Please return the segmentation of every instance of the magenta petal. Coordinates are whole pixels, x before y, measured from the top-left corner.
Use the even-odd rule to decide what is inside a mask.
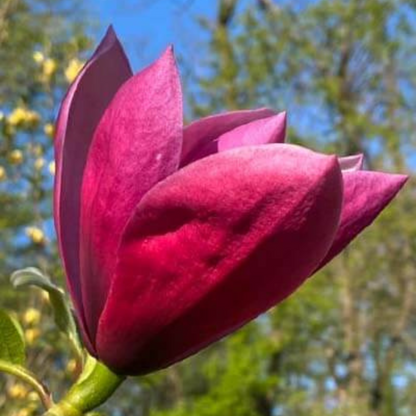
[[[218,139],[217,144],[219,153],[233,148],[253,145],[257,145],[275,143],[282,143],[285,141],[286,131],[286,123],[287,117],[286,112],[282,112],[276,115],[258,120],[253,121],[247,124],[238,127],[222,135]]]
[[[342,201],[342,178],[336,157],[328,157],[296,146],[275,144],[240,148],[217,154],[194,163],[172,175],[151,190],[142,200],[127,227],[120,248],[117,269],[106,305],[101,315],[96,344],[100,359],[117,372],[129,374],[142,374],[165,367],[196,352],[262,313],[292,293],[318,265],[329,249],[337,229]]]
[[[184,166],[208,155],[216,153],[217,149],[215,141],[221,135],[237,127],[251,122],[255,120],[261,119],[272,116],[275,112],[266,108],[261,108],[263,109],[235,111],[209,116],[196,121],[192,123],[184,129],[184,134],[181,161],[181,166]]]
[[[356,154],[358,155],[354,155],[345,157],[341,157],[338,159],[342,171],[354,171],[361,170],[363,166],[364,156],[363,154]]]
[[[82,289],[86,318],[93,335],[102,309],[107,297],[107,293],[116,262],[115,254],[119,245],[122,232],[133,210],[145,193],[161,180],[176,171],[179,164],[182,139],[182,97],[179,78],[172,49],[170,47],[158,61],[132,78],[122,86],[107,109],[96,130],[85,170],[82,189],[81,234],[81,257]]]
[[[106,107],[120,86],[132,75],[128,61],[114,32],[111,27],[92,57],[85,66],[70,88],[63,102],[58,116],[55,143],[56,172],[54,194],[54,215],[59,247],[64,266],[71,295],[87,339],[81,291],[79,258],[80,191],[83,173],[90,144],[96,127]]]
[[[408,177],[404,175],[390,174],[378,172],[361,171],[349,172],[343,172],[344,188],[344,200],[340,224],[333,244],[330,250],[318,268],[320,269],[344,249],[361,231],[372,223],[375,219],[390,202],[407,181]]]

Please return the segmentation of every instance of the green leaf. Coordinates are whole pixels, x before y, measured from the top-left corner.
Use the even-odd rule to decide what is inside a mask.
[[[23,331],[19,323],[10,315],[5,311],[0,309],[0,360],[2,360],[17,365],[24,365],[25,361],[25,344]]]
[[[12,284],[15,288],[29,286],[36,286],[48,292],[51,305],[54,312],[54,316],[57,327],[68,336],[73,345],[76,350],[77,354],[82,355],[82,349],[78,334],[76,323],[67,298],[64,291],[53,283],[48,276],[38,269],[33,267],[27,268],[15,271],[11,276],[11,280]]]
[[[11,280],[12,284],[15,288],[27,286],[36,286],[41,288],[49,293],[52,291],[58,291],[60,290],[58,286],[51,282],[50,278],[38,269],[33,267],[29,267],[27,268],[18,270],[14,272],[11,276]]]

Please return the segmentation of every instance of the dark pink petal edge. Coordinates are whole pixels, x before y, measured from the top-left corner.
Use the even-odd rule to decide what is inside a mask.
[[[181,166],[184,166],[210,154],[216,153],[216,151],[211,149],[210,144],[213,146],[212,142],[224,133],[244,124],[250,123],[252,121],[272,116],[275,112],[267,108],[262,108],[253,110],[244,110],[227,112],[209,116],[195,121],[185,127],[184,134],[181,161]]]
[[[218,151],[220,152],[239,147],[257,145],[276,143],[284,143],[286,135],[287,116],[287,112],[282,112],[275,115],[250,122],[223,134],[217,140]]]
[[[86,325],[82,300],[79,264],[79,235],[80,191],[83,172],[90,144],[96,127],[106,107],[122,83],[132,75],[128,61],[120,44],[111,26],[102,41],[91,58],[86,64],[69,89],[62,103],[58,117],[55,141],[55,148],[56,172],[54,190],[54,217],[60,251],[64,266],[70,292],[84,333],[87,346],[91,349],[91,342]]]

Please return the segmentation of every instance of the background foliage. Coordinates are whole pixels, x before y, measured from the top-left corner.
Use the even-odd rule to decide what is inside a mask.
[[[415,184],[411,180],[402,194],[363,236],[287,301],[242,330],[183,363],[146,378],[126,383],[103,411],[110,415],[177,416],[215,416],[231,414],[235,416],[413,416],[416,411],[416,333],[415,244],[416,224],[414,220]],[[413,172],[415,167],[416,53],[416,3],[402,0],[317,0],[313,1],[219,0],[215,19],[199,18],[206,35],[197,65],[181,56],[181,64],[188,77],[188,119],[227,109],[267,106],[289,110],[289,141],[341,155],[365,152],[368,168],[388,171]],[[0,7],[0,234],[1,306],[18,311],[30,349],[29,363],[59,395],[73,375],[74,363],[48,316],[48,301],[37,292],[12,292],[8,283],[10,270],[35,264],[60,281],[61,277],[51,222],[52,147],[52,124],[58,103],[90,45],[83,14],[76,13],[74,2],[38,0],[1,0]],[[39,404],[26,387],[10,378],[1,378],[0,407],[3,415],[31,416],[39,413]]]

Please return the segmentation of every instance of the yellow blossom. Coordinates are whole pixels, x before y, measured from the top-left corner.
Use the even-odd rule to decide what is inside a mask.
[[[49,294],[45,291],[41,291],[39,292],[40,294],[40,298],[43,304],[44,303],[49,303],[50,301]]]
[[[51,175],[55,175],[56,168],[55,163],[54,161],[51,161],[48,166],[48,169]]]
[[[5,168],[2,166],[0,166],[0,182],[6,180],[7,176],[7,174]]]
[[[57,64],[55,60],[51,58],[48,58],[44,60],[42,69],[43,73],[43,75],[47,78],[51,77],[55,72],[57,68]]]
[[[27,109],[23,107],[16,107],[9,116],[8,119],[8,123],[12,126],[24,125],[28,125],[36,123],[39,119],[39,114],[34,111]]]
[[[54,125],[51,123],[46,123],[44,127],[44,132],[47,136],[52,137],[53,137],[54,133]]]
[[[45,60],[45,57],[42,52],[38,51],[35,51],[33,54],[33,59],[36,63],[40,64],[41,63]]]
[[[45,241],[45,237],[43,232],[40,228],[32,226],[26,228],[26,235],[36,244],[40,244],[44,242]]]
[[[14,126],[20,124],[25,121],[26,117],[26,110],[20,107],[15,108],[8,118],[9,125],[10,124]]]
[[[18,149],[14,149],[9,153],[8,158],[10,162],[11,163],[17,165],[22,163],[23,161],[23,155],[22,151]]]
[[[66,69],[65,70],[65,76],[68,82],[71,83],[76,77],[84,65],[85,64],[76,58],[70,61]]]
[[[27,325],[35,325],[39,323],[41,315],[39,311],[37,309],[33,308],[28,308],[24,313],[23,318],[23,322]]]
[[[40,334],[40,330],[36,328],[30,328],[25,331],[25,333],[24,333],[27,344],[30,345],[34,343],[38,338]]]
[[[24,399],[28,393],[26,386],[20,383],[15,383],[8,388],[7,392],[9,397],[15,399]]]
[[[69,373],[71,373],[75,372],[77,365],[76,360],[74,359],[70,359],[67,364],[66,369]]]
[[[27,397],[30,401],[34,402],[38,402],[39,401],[39,397],[36,393],[32,391],[32,392],[29,393]]]
[[[16,415],[17,416],[30,416],[34,413],[31,410],[27,409],[21,409],[21,411],[20,409]]]
[[[45,159],[43,158],[37,158],[34,163],[34,166],[36,170],[40,170],[44,167],[45,163]]]

